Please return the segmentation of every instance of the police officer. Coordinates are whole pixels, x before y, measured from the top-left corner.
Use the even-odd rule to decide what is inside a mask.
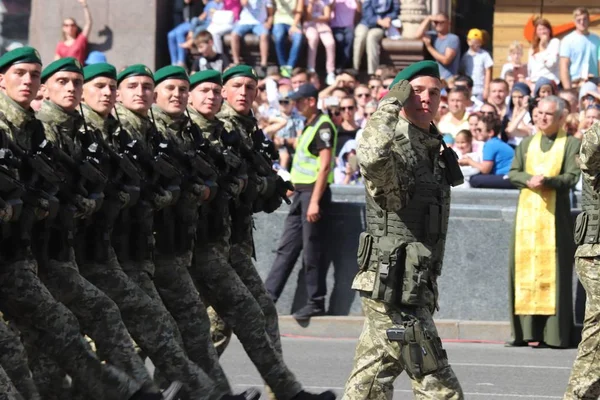
[[[598,180],[600,172],[600,123],[596,123],[584,133],[580,154],[581,167],[583,179],[582,213],[577,218],[575,230],[575,241],[578,245],[575,255],[575,265],[578,276],[586,292],[586,316],[582,332],[582,338],[578,348],[578,353],[573,365],[567,389],[564,396],[564,400],[587,399],[595,399],[600,397],[598,362],[600,335],[597,322],[600,315],[600,286],[597,278],[600,266],[599,227],[600,204],[598,190]]]
[[[297,109],[306,119],[305,127],[298,141],[292,167],[291,180],[297,192],[285,222],[284,229],[273,265],[265,283],[267,289],[275,301],[278,299],[301,251],[303,251],[303,267],[305,271],[308,301],[305,306],[292,315],[296,320],[306,320],[325,313],[326,277],[329,262],[326,252],[326,233],[331,197],[329,186],[333,181],[333,173],[337,135],[337,130],[329,117],[317,109],[318,91],[312,84],[305,84],[289,95],[289,99],[295,101]]]
[[[20,235],[11,238],[3,237],[0,243],[2,249],[0,261],[0,309],[6,317],[17,322],[23,334],[26,334],[36,348],[41,349],[77,382],[83,382],[82,386],[89,397],[111,396],[115,398],[148,399],[156,398],[141,392],[133,393],[137,384],[121,372],[108,364],[103,364],[86,346],[81,336],[77,318],[62,304],[57,302],[37,276],[37,265],[30,248],[31,231],[25,232],[15,224]],[[7,53],[0,58],[0,86],[4,93],[0,94],[0,124],[3,134],[2,147],[6,148],[10,145],[25,152],[31,151],[32,134],[42,128],[30,108],[30,103],[36,95],[41,83],[41,60],[37,51],[30,47],[23,47]],[[47,203],[32,206],[37,219],[44,219],[48,214]],[[14,211],[8,201],[1,215],[7,223]]]
[[[441,83],[437,64],[431,60],[412,64],[399,73],[390,86],[390,91],[381,102],[368,123],[358,144],[358,157],[367,192],[366,197],[367,230],[360,235],[358,257],[359,271],[352,286],[360,294],[366,322],[356,350],[353,370],[347,382],[344,395],[344,399],[390,399],[393,395],[393,381],[404,369],[411,379],[415,398],[464,399],[461,387],[447,360],[432,317],[437,305],[437,278],[441,271],[450,204],[450,185],[462,182],[455,156],[449,157],[449,149],[441,154],[442,138],[432,123],[440,101]]]

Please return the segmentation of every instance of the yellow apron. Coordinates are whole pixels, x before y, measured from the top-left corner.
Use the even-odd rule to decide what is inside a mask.
[[[517,208],[515,236],[515,315],[554,315],[556,311],[556,239],[555,224],[556,190],[546,187],[534,190],[527,188],[521,189]],[[526,156],[525,172],[534,175],[543,175],[547,177],[554,177],[560,173],[564,156],[567,136],[565,132],[560,130],[550,150],[544,153],[541,149],[541,139],[543,134],[539,132],[534,136],[529,146]]]

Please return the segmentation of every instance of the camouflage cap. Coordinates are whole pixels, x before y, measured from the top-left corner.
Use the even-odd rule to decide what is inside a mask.
[[[71,72],[75,72],[83,75],[82,65],[78,60],[72,57],[69,57],[61,59],[55,61],[50,64],[42,71],[41,78],[42,83],[44,83],[53,75],[58,72],[64,71]]]
[[[222,77],[220,72],[215,70],[206,70],[204,71],[200,71],[195,73],[190,76],[190,87],[193,88],[197,85],[201,83],[208,82],[214,83],[222,86]]]
[[[83,68],[84,84],[98,77],[105,77],[110,78],[116,80],[117,78],[116,68],[112,65],[107,63],[98,63],[89,65]]]
[[[0,59],[0,71],[15,64],[22,63],[34,63],[42,65],[41,58],[38,51],[32,47],[25,46],[15,49],[4,54]]]
[[[184,80],[189,82],[189,77],[187,73],[183,67],[171,65],[161,68],[155,72],[154,76],[155,84],[158,85],[163,81],[169,79],[177,79]]]
[[[236,77],[247,77],[258,81],[258,77],[257,77],[256,73],[252,67],[247,65],[241,64],[242,65],[237,65],[226,70],[222,75],[223,85],[230,79]]]
[[[417,77],[422,76],[429,76],[434,77],[440,79],[439,68],[438,64],[434,61],[427,60],[425,61],[421,61],[410,65],[397,74],[392,83],[390,84],[389,89],[390,89],[401,80],[407,80],[409,81]]]
[[[151,70],[146,66],[142,64],[136,64],[129,66],[124,69],[118,74],[117,79],[117,83],[119,84],[125,79],[129,77],[136,76],[147,76],[153,79],[155,78]]]

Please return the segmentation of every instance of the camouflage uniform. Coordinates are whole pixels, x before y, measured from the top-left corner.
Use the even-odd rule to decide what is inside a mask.
[[[17,390],[4,370],[0,365],[0,400],[25,400]]]
[[[578,216],[575,231],[575,242],[579,245],[575,254],[575,265],[577,273],[587,295],[585,317],[581,341],[578,347],[578,353],[573,365],[564,400],[579,399],[598,399],[600,395],[600,387],[598,383],[600,376],[600,365],[597,360],[600,353],[600,327],[598,323],[600,316],[600,244],[598,240],[598,230],[600,206],[600,196],[597,189],[600,175],[600,123],[596,122],[589,130],[584,133],[580,154],[581,167],[583,178],[583,192],[582,207],[583,213]]]
[[[27,357],[25,350],[19,338],[1,317],[0,319],[0,365],[4,370],[21,395],[27,400],[40,400],[40,396],[26,361]]]
[[[64,305],[56,301],[49,291],[37,276],[37,264],[31,252],[29,238],[30,232],[21,232],[22,236],[3,239],[0,262],[0,309],[6,318],[13,320],[32,346],[41,350],[73,378],[74,382],[83,382],[82,386],[90,398],[101,398],[105,396],[116,399],[128,399],[139,389],[139,385],[122,372],[109,365],[105,365],[89,350],[81,334],[77,319]],[[0,94],[0,109],[2,113],[0,125],[6,136],[5,140],[11,140],[25,151],[30,150],[32,134],[36,121],[32,112],[23,109],[3,94]],[[29,357],[30,363],[35,363],[35,358]],[[3,143],[2,147],[7,147],[8,143]]]
[[[116,287],[110,293],[121,308],[132,336],[143,351],[147,353],[162,374],[166,375],[171,380],[180,380],[191,397],[195,399],[221,398],[222,385],[216,386],[212,379],[190,359],[186,353],[183,339],[175,321],[163,303],[154,282],[155,268],[153,259],[154,241],[152,235],[155,210],[170,206],[169,196],[156,196],[142,192],[143,196],[138,203],[126,213],[122,213],[117,224],[119,228],[113,234],[113,242],[117,246],[117,254],[120,262],[129,277],[126,294]],[[122,126],[132,138],[143,143],[146,151],[151,151],[147,136],[153,125],[151,121],[132,112],[121,105],[117,105],[117,113]],[[139,247],[149,245],[149,252],[139,252]],[[135,282],[138,286],[130,285],[131,281]],[[140,287],[144,293],[139,292]]]
[[[440,141],[437,136],[421,130],[398,116],[402,106],[395,97],[383,99],[369,121],[358,146],[358,156],[367,191],[367,232],[361,235],[361,243],[366,234],[373,236],[373,250],[378,248],[386,237],[409,241],[409,245],[419,241],[433,246],[431,264],[440,269],[448,220],[449,200],[449,189],[439,157]],[[344,395],[344,399],[391,399],[393,394],[393,382],[405,368],[400,343],[387,340],[386,329],[403,325],[403,321],[416,320],[433,336],[438,337],[432,317],[437,303],[437,289],[436,278],[440,271],[424,279],[429,283],[423,286],[419,298],[421,306],[404,306],[395,301],[384,301],[379,298],[378,262],[385,258],[385,252],[378,250],[382,255],[375,257],[367,245],[364,249],[363,259],[359,259],[359,270],[352,287],[360,292],[365,318],[364,328],[357,345],[353,370],[347,382]],[[463,393],[459,383],[450,366],[446,364],[435,372],[420,379],[411,377],[414,395],[418,399],[442,398],[447,399],[463,399]],[[423,232],[426,225],[417,217],[437,201],[441,211],[438,241],[432,244],[430,238],[434,232]],[[433,193],[439,193],[442,197],[431,203],[421,202],[418,196],[424,192],[419,186],[429,188],[438,187]],[[411,217],[422,229],[415,231],[394,233],[394,229],[412,222]],[[421,258],[420,254],[416,265],[427,266]],[[395,275],[391,269],[393,262],[387,261],[390,265],[390,276]],[[408,238],[413,232],[415,237]]]
[[[108,296],[81,275],[75,258],[74,239],[64,239],[64,235],[76,237],[86,229],[77,227],[86,223],[77,219],[74,227],[64,226],[61,220],[56,220],[50,230],[49,246],[58,249],[58,253],[42,254],[36,255],[41,266],[41,275],[44,282],[54,296],[71,310],[77,317],[84,332],[90,336],[95,342],[99,357],[129,374],[135,383],[136,391],[140,389],[143,383],[149,383],[149,377],[145,370],[143,362],[136,353],[117,306]],[[81,142],[77,137],[82,126],[82,117],[77,113],[67,113],[51,102],[45,101],[37,117],[43,122],[47,139],[76,160],[81,159]],[[86,206],[91,202],[84,199]],[[68,205],[63,205],[61,212]],[[93,204],[89,206],[93,209]]]
[[[269,308],[262,309],[256,297],[262,295],[269,297],[250,259],[244,264],[240,263],[242,256],[230,259],[231,220],[228,207],[222,207],[212,223],[217,224],[219,234],[211,234],[208,241],[198,241],[194,251],[194,262],[190,271],[201,294],[218,314],[233,330],[265,381],[279,400],[289,400],[302,391],[301,386],[283,362],[279,338],[271,338],[273,329],[266,330],[265,314],[274,315],[276,327],[277,318],[274,306],[269,314]],[[222,131],[222,123],[217,121],[209,121],[196,114],[195,119],[209,140],[215,141],[217,137],[209,135],[211,131]],[[225,119],[238,118],[237,114],[225,102],[220,115]],[[250,208],[243,218],[244,232],[251,235],[252,217]],[[243,236],[245,243],[235,242],[232,247],[244,245],[244,249],[252,248],[251,237]],[[237,270],[230,261],[236,261]],[[259,278],[251,280],[247,278],[255,276]],[[248,258],[253,254],[251,249]]]
[[[182,336],[188,356],[208,374],[216,384],[215,392],[221,395],[230,394],[231,389],[219,361],[218,355],[210,337],[210,322],[205,305],[202,301],[188,269],[192,263],[192,250],[194,246],[202,196],[208,188],[202,184],[193,183],[195,194],[190,187],[183,190],[177,203],[160,211],[156,216],[156,240],[155,273],[154,282],[166,307],[175,319]],[[170,116],[154,105],[153,114],[158,132],[182,151],[193,150],[193,138],[185,128],[191,122],[184,113],[178,120]],[[174,227],[173,231],[168,229],[169,224]]]

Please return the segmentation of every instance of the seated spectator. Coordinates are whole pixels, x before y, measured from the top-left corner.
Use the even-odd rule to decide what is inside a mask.
[[[382,82],[385,89],[388,89],[394,80],[395,79],[395,75],[384,75],[382,78]]]
[[[441,96],[440,98],[440,102],[438,107],[438,111],[435,117],[434,118],[434,122],[436,126],[440,123],[441,118],[448,114],[449,110],[448,101],[448,97],[446,96]]]
[[[468,51],[461,58],[460,69],[463,74],[472,78],[473,82],[472,94],[481,100],[487,99],[489,92],[489,87],[492,77],[492,68],[494,63],[490,55],[486,50],[482,49],[484,42],[484,35],[482,31],[478,29],[471,29],[467,36],[467,40],[469,47]]]
[[[303,132],[305,119],[295,108],[295,103],[286,97],[282,97],[279,101],[279,113],[269,118],[269,124],[277,124],[281,127],[277,130],[273,140],[279,152],[279,164],[284,170],[289,170],[294,152],[296,138]]]
[[[505,75],[504,79],[507,83],[509,88],[508,93],[510,93],[515,82],[515,77],[513,71],[507,71]]]
[[[364,113],[363,126],[364,124],[363,129],[367,122],[376,110],[378,106],[378,105],[377,101],[372,100],[365,106]]]
[[[336,89],[340,89],[345,90],[348,95],[352,94],[354,90],[358,83],[356,78],[355,71],[351,70],[345,70],[335,77],[334,83],[329,85],[319,93],[319,98],[326,98],[331,96]]]
[[[598,49],[600,46],[600,37],[593,33],[589,32],[590,18],[589,11],[583,7],[579,7],[574,10],[573,14],[575,25],[575,31],[570,33],[562,39],[559,52],[560,57],[559,66],[559,70],[560,78],[563,88],[568,89],[572,87],[574,81],[582,80],[585,81],[591,76],[598,76],[599,72],[598,66],[599,60]]]
[[[558,84],[560,83],[559,74],[559,60],[560,40],[553,37],[551,24],[548,20],[541,18],[537,18],[534,22],[535,31],[533,40],[529,51],[528,68],[529,79],[532,83],[536,83],[539,78],[543,77],[551,80]]]
[[[278,90],[277,82],[270,78],[266,78],[266,79],[259,81],[257,86],[258,94],[255,100],[255,104],[257,108],[257,115],[266,119],[270,118],[271,116],[279,114],[280,107],[279,106],[279,98],[280,98]]]
[[[504,118],[506,126],[504,130],[507,137],[507,143],[516,147],[524,138],[529,136],[533,133],[534,127],[532,123],[532,119],[529,106],[529,97],[531,94],[529,87],[524,83],[516,83],[513,88],[509,105],[509,109]]]
[[[582,132],[580,132],[581,126],[578,113],[568,113],[565,123],[565,128],[564,128],[568,135],[573,136],[581,140],[583,136]]]
[[[374,99],[378,99],[380,93],[384,88],[383,84],[381,79],[373,76],[368,82],[368,86],[371,92],[371,97]]]
[[[441,79],[447,79],[458,74],[459,66],[461,58],[460,40],[457,35],[450,32],[450,21],[447,15],[443,13],[437,13],[439,14],[427,16],[420,25],[416,33],[416,38],[422,39],[427,50],[438,64],[440,72]],[[433,30],[426,31],[432,24]]]
[[[568,110],[569,108],[569,113],[578,113],[579,109],[578,92],[574,89],[563,89],[559,91],[559,97],[563,99],[567,104]]]
[[[192,71],[216,70],[222,73],[229,65],[229,60],[226,54],[217,53],[214,49],[214,43],[212,35],[209,31],[202,31],[194,38],[194,45],[196,48],[199,56],[194,62],[192,66]]]
[[[466,103],[466,111],[469,113],[479,111],[483,103],[477,96],[473,95],[473,91],[472,93],[474,83],[471,77],[464,75],[460,75],[453,80],[453,86],[449,86],[450,90],[451,89],[458,86],[462,86],[468,90],[468,96]],[[447,83],[450,81],[448,79]]]
[[[309,75],[308,71],[304,68],[300,67],[297,67],[292,70],[291,79],[291,84],[292,88],[294,91],[304,84],[309,83]]]
[[[347,96],[340,100],[341,121],[340,125],[336,125],[337,131],[337,142],[335,154],[340,154],[340,150],[348,140],[355,139],[360,127],[355,120],[355,115],[357,110],[355,97]]]
[[[484,142],[482,153],[482,161],[478,162],[468,157],[459,159],[460,166],[470,166],[480,170],[482,174],[476,175],[471,177],[469,182],[472,187],[477,188],[500,188],[507,189],[514,188],[507,177],[514,155],[514,149],[510,146],[498,138],[499,121],[495,119],[486,117],[479,121],[477,131],[478,139]]]
[[[556,84],[553,80],[547,79],[549,78],[540,77],[537,81],[535,85],[534,92],[534,99],[538,100],[545,97],[558,94],[558,89]]]
[[[266,74],[269,46],[269,34],[273,21],[273,6],[271,0],[241,0],[242,10],[240,14],[240,18],[233,29],[231,37],[231,47],[233,62],[235,64],[240,64],[240,42],[242,37],[251,32],[260,38],[259,46],[260,52],[260,65],[255,67],[258,78],[264,78]]]
[[[490,94],[487,99],[487,103],[488,102],[495,106],[497,110],[500,117],[504,117],[506,113],[507,109],[507,100],[509,92],[509,85],[503,78],[497,78],[492,80],[490,84]]]
[[[383,77],[393,75],[395,78],[395,76],[398,72],[394,66],[392,65],[386,64],[388,65],[378,65],[376,69],[372,76],[383,80]]]
[[[303,19],[304,20],[303,29],[308,45],[308,54],[307,67],[310,72],[315,72],[316,64],[316,60],[319,38],[324,45],[326,52],[326,68],[327,74],[325,82],[328,86],[335,83],[335,40],[330,26],[329,25],[332,13],[332,0],[304,0]]]
[[[240,0],[223,0],[223,10],[217,11],[212,15],[211,22],[207,29],[211,34],[213,38],[215,53],[225,54],[222,37],[233,30],[234,24],[239,20],[242,7]]]
[[[332,29],[336,44],[336,70],[341,70],[352,67],[352,50],[354,38],[354,32],[356,15],[360,12],[362,4],[360,0],[334,0],[334,14],[330,25]]]
[[[213,16],[217,11],[222,11],[224,7],[223,0],[209,0],[204,6],[202,13],[197,17],[192,18],[189,24],[189,28],[188,37],[185,43],[179,46],[185,49],[191,49],[194,45],[194,40],[202,31],[206,31],[210,25]]]
[[[581,121],[579,128],[580,137],[583,137],[583,133],[588,130],[591,126],[600,121],[600,104],[596,103],[591,105],[585,110],[583,119]]]
[[[482,156],[481,152],[475,152],[473,148],[473,136],[469,130],[460,130],[454,138],[454,144],[453,148],[459,159],[467,157],[477,162],[481,162]],[[479,174],[481,171],[478,169],[469,165],[464,165],[460,167],[464,177],[465,177],[465,183],[459,187],[470,187],[468,182],[471,176]]]
[[[275,0],[274,24],[272,33],[281,74],[283,77],[290,78],[292,71],[295,67],[302,48],[302,42],[303,38],[301,25],[302,13],[302,0]],[[287,48],[289,39],[292,43],[288,53]]]
[[[585,82],[581,87],[579,93],[579,104],[580,114],[583,116],[584,111],[588,109],[591,105],[600,103],[600,93],[597,86],[591,82]]]
[[[392,25],[392,21],[398,17],[400,10],[399,0],[383,0],[379,1],[371,0],[365,0],[362,5],[362,16],[360,21],[355,30],[353,65],[355,70],[360,70],[361,63],[366,47],[367,59],[367,70],[368,74],[374,74],[379,64],[380,48],[380,44],[385,34],[385,30],[389,29]]]
[[[83,65],[87,55],[88,38],[91,31],[93,20],[86,0],[77,0],[82,5],[84,13],[85,24],[83,29],[79,27],[74,18],[66,18],[62,24],[62,39],[56,46],[54,59],[57,60],[63,58],[72,57],[76,59]]]
[[[505,79],[506,73],[512,71],[514,75],[515,82],[525,82],[527,75],[527,66],[522,62],[523,54],[523,46],[518,42],[514,42],[509,46],[508,53],[508,62],[504,64],[501,71],[500,78]]]
[[[458,86],[457,88],[453,89],[448,96],[448,102],[449,112],[441,118],[437,128],[441,133],[455,136],[460,130],[469,128],[468,117],[469,115],[466,111],[465,104],[468,98],[468,91]]]
[[[359,126],[363,126],[364,119],[364,114],[366,105],[373,99],[371,93],[371,92],[367,86],[362,83],[355,88],[354,93],[354,97],[357,104],[357,109],[355,115],[356,122]]]
[[[334,183],[344,185],[355,184],[360,181],[360,173],[356,154],[357,140],[353,139],[347,141],[341,149],[336,161],[336,166],[334,169]]]

